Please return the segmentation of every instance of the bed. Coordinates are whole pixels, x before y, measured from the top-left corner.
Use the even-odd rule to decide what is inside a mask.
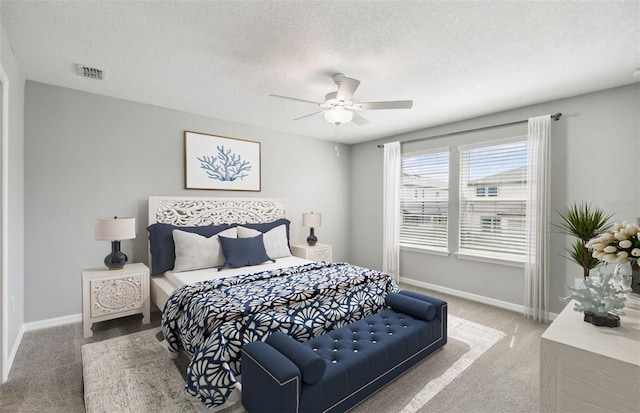
[[[280,331],[300,341],[305,341],[383,310],[387,293],[399,290],[389,275],[344,263],[310,261],[291,256],[289,245],[290,222],[286,218],[285,204],[282,200],[251,198],[149,197],[149,227],[152,301],[163,311],[162,328],[170,354],[185,351],[192,358],[186,373],[185,393],[208,408],[219,409],[238,402],[241,389],[240,366],[240,350],[245,343],[258,340],[263,341],[273,332]],[[207,263],[201,263],[205,250]]]

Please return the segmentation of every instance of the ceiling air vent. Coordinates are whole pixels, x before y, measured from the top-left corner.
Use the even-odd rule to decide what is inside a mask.
[[[93,79],[102,80],[104,79],[104,71],[100,69],[78,64],[77,67],[77,72],[80,76]]]

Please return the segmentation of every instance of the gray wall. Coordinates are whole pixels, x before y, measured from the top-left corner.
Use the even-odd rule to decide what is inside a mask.
[[[349,147],[341,144],[340,157],[336,157],[333,142],[282,134],[254,127],[28,81],[26,87],[25,124],[25,274],[25,322],[81,313],[81,268],[101,266],[104,258],[111,250],[108,242],[94,240],[94,218],[117,215],[137,217],[137,239],[122,242],[122,248],[132,262],[148,262],[147,243],[147,201],[149,195],[167,195],[280,198],[286,201],[292,226],[292,242],[304,242],[308,230],[301,228],[302,212],[314,211],[323,213],[323,225],[316,232],[320,242],[333,244],[335,260],[347,260],[349,255]],[[262,192],[228,192],[184,189],[183,130],[189,130],[262,142]]]
[[[563,118],[552,125],[551,162],[552,185],[551,190],[552,223],[558,221],[557,211],[574,202],[590,202],[615,214],[617,220],[634,220],[640,216],[640,83],[627,86],[544,103],[487,116],[405,134],[377,141],[354,145],[351,149],[351,261],[355,264],[378,269],[382,268],[382,175],[383,153],[375,145],[396,140],[403,141],[456,131],[509,122],[550,113],[563,112]],[[447,257],[401,250],[401,276],[422,282],[519,305],[523,304],[524,279],[522,268],[460,259],[452,254]],[[564,247],[572,238],[553,232],[551,236],[551,268],[550,307],[552,312],[559,312],[566,305],[557,298],[566,295],[565,285],[573,285],[574,279],[581,276],[581,268],[562,257]],[[428,140],[423,142],[403,145],[403,149],[450,146],[454,152],[457,145],[491,139],[527,134],[526,124]],[[457,251],[457,203],[450,204],[450,251]],[[457,165],[452,163],[450,181],[456,183],[458,178]]]
[[[24,322],[24,285],[23,281],[24,263],[24,182],[23,166],[24,120],[25,80],[19,69],[3,30],[0,25],[0,61],[8,79],[9,95],[8,139],[6,159],[8,159],[6,167],[7,175],[4,180],[7,185],[7,216],[8,220],[4,229],[7,233],[6,246],[7,255],[2,258],[6,260],[7,272],[1,275],[7,279],[8,315],[7,337],[8,347],[7,355],[11,356],[17,349],[17,342]]]

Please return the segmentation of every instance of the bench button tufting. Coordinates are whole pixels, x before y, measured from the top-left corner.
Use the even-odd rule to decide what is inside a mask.
[[[337,363],[337,361],[335,360],[333,360],[332,363]]]
[[[375,344],[378,342],[375,340],[373,340],[372,343]]]
[[[317,348],[313,348],[313,351],[317,351]]]
[[[334,347],[333,351],[336,352],[339,350],[335,348]]]
[[[358,352],[358,350],[356,349],[354,349],[353,352]]]
[[[389,332],[388,335],[393,335],[393,333],[391,332]]]

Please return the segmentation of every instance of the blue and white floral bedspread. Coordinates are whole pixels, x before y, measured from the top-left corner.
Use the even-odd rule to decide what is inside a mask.
[[[185,392],[200,399],[207,406],[217,406],[226,402],[238,381],[236,376],[240,374],[240,348],[245,343],[258,340],[264,341],[270,333],[278,330],[288,334],[301,342],[383,310],[387,293],[397,291],[398,287],[389,276],[380,272],[343,263],[314,262],[298,266],[254,274],[226,278],[188,285],[177,289],[168,300],[163,313],[162,327],[171,352],[177,352],[183,349],[193,356],[187,371]]]

